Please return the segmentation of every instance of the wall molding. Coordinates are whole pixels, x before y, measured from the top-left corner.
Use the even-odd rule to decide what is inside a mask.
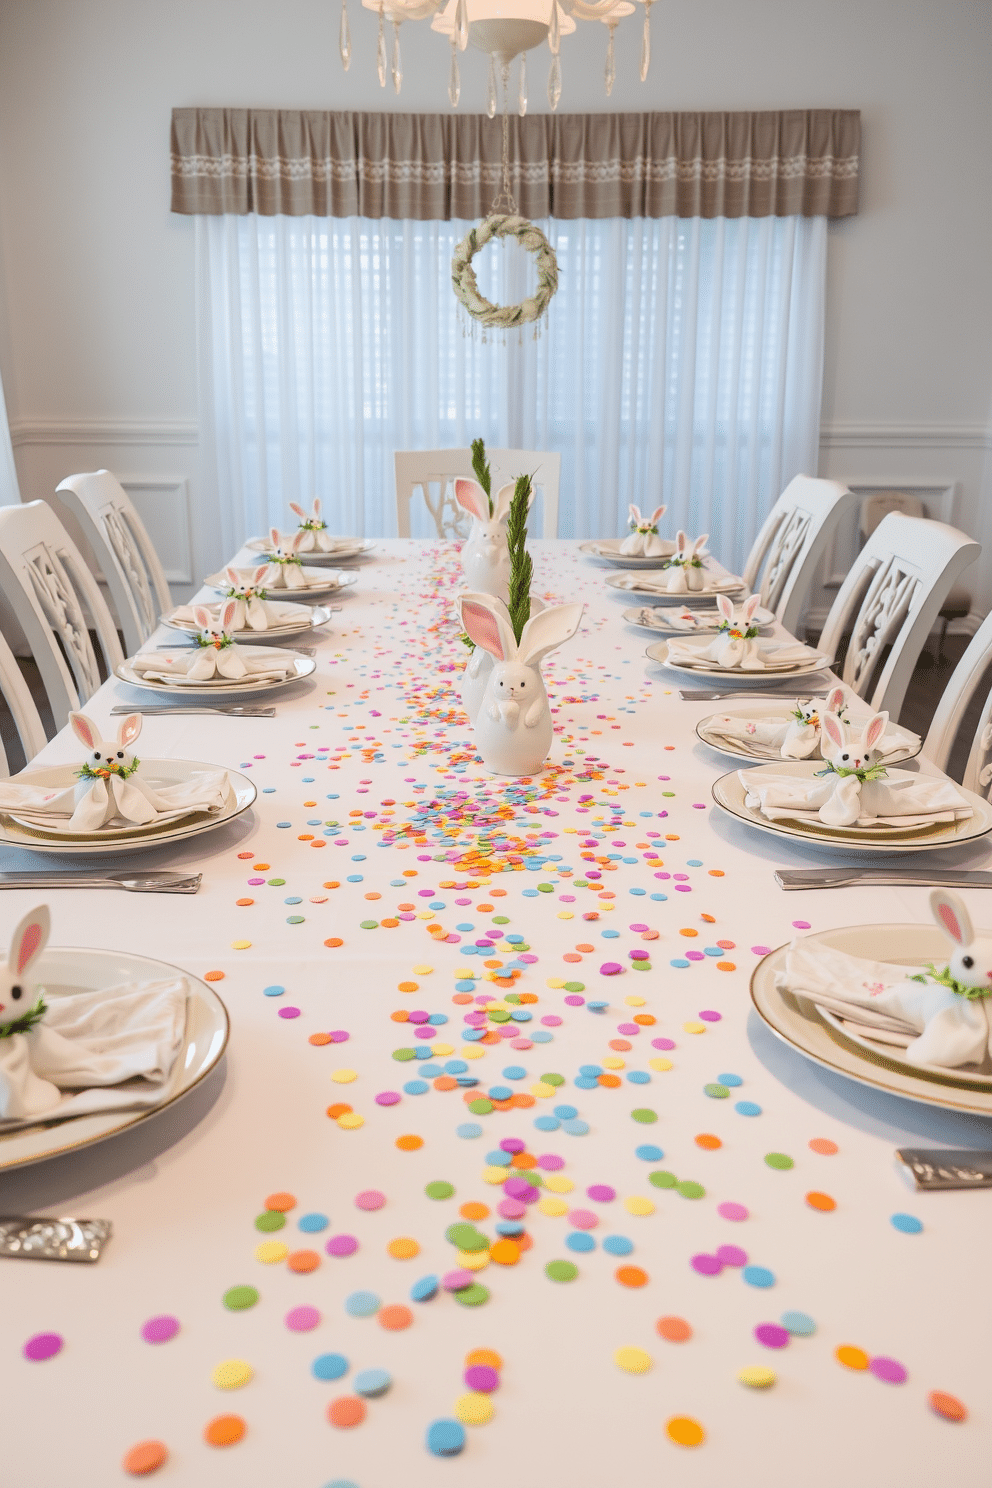
[[[162,446],[197,448],[199,442],[198,422],[194,421],[174,420],[153,420],[68,419],[64,420],[40,419],[16,419],[11,422],[11,441],[15,448],[33,446]]]
[[[821,424],[820,448],[871,449],[992,449],[992,426],[978,423],[892,423],[837,422]]]

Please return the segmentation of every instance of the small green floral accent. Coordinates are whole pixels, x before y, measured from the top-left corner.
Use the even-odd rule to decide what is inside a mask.
[[[106,766],[101,766],[95,769],[85,762],[76,773],[78,779],[95,780],[99,779],[106,780],[113,774],[124,780],[137,772],[141,761],[135,756],[130,766],[111,761],[107,762]]]
[[[268,554],[266,560],[268,564],[288,565],[293,564],[298,565],[302,565],[302,558],[295,555],[284,555]]]
[[[743,639],[748,640],[756,638],[759,634],[758,627],[750,625],[744,630],[728,621],[724,620],[718,628],[718,632],[736,639]],[[801,716],[798,710],[793,715],[797,718]]]
[[[949,965],[938,973],[933,963],[928,963],[925,972],[913,976],[908,979],[924,984],[929,980],[950,990],[956,994],[970,1000],[979,1000],[992,995],[992,985],[987,989],[979,987],[965,987],[949,975]]]
[[[636,532],[642,535],[658,535],[658,529],[657,525],[650,525],[643,523],[639,524],[634,521],[630,521],[629,526],[631,532]]]
[[[884,765],[878,764],[858,770],[836,766],[831,762],[829,762],[824,770],[815,772],[817,776],[823,776],[834,773],[843,778],[855,776],[862,784],[880,779],[887,776],[887,770]]]
[[[29,1032],[43,1017],[48,1009],[42,997],[40,997],[34,1007],[20,1017],[6,1024],[0,1025],[0,1039],[11,1037],[16,1034]]]
[[[661,566],[663,569],[672,568],[688,568],[690,567],[700,569],[704,566],[700,557],[694,555],[684,560],[675,554],[669,558],[665,560]]]
[[[317,520],[311,517],[301,521],[298,525],[300,531],[309,531],[313,532],[325,530],[327,526],[326,522],[322,520]]]
[[[466,632],[461,632],[459,635],[459,639],[463,645],[467,647],[470,651],[474,651],[476,648],[476,644]]]
[[[206,638],[201,634],[195,635],[193,639],[196,645],[203,649],[214,648],[218,650],[230,648],[234,643],[233,637],[226,633],[215,639]]]
[[[249,586],[244,586],[237,588],[230,588],[225,593],[225,598],[232,598],[241,599],[247,601],[254,598],[264,601],[268,598],[268,592],[261,588],[255,589]]]

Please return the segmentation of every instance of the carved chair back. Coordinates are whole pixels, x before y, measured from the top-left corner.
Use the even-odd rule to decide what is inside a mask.
[[[773,611],[786,630],[795,633],[807,600],[816,570],[839,521],[857,503],[854,494],[837,482],[799,475],[792,480],[772,508],[756,538],[745,565],[743,577],[749,592],[760,592],[762,606]]]
[[[78,521],[97,558],[108,585],[128,652],[136,652],[155,628],[159,615],[172,609],[172,600],[162,565],[146,530],[129,496],[110,471],[102,469],[95,472],[72,475],[58,484],[57,493]]]
[[[948,592],[962,571],[980,555],[980,545],[958,530],[944,524],[894,512],[886,515],[856,558],[832,606],[817,645],[831,659],[836,656],[844,631],[851,630],[842,673],[843,681],[877,711],[885,709],[896,722],[914,669]],[[892,647],[881,671],[878,666],[886,646]]]
[[[394,456],[398,536],[411,536],[410,511],[414,490],[420,487],[439,539],[463,539],[468,536],[472,520],[454,500],[453,482],[457,478],[474,478],[470,449],[444,449],[428,451],[397,451]],[[502,485],[524,473],[531,475],[539,497],[543,502],[542,537],[557,536],[561,455],[551,452],[502,449],[487,450],[492,477],[493,494]]]
[[[90,570],[50,506],[41,500],[0,509],[0,588],[17,615],[38,666],[57,728],[65,726],[69,711],[80,708],[101,685],[100,668],[90,634],[91,624],[96,631],[107,671],[111,673],[123,660],[116,627]]]
[[[32,697],[12,651],[4,638],[0,635],[0,691],[11,715],[27,764],[47,742],[43,725]],[[9,775],[9,763],[6,752],[0,743],[0,777],[5,778]]]
[[[947,771],[951,753],[964,718],[992,661],[992,614],[984,620],[969,644],[948,683],[933,718],[922,752],[942,771]],[[965,787],[988,798],[992,795],[992,689],[987,695],[978,720],[964,772],[962,783]]]

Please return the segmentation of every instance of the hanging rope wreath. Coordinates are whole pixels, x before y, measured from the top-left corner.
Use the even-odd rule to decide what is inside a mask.
[[[469,315],[486,327],[504,329],[536,321],[543,315],[558,286],[558,267],[555,253],[542,230],[530,221],[515,214],[491,213],[481,224],[472,228],[456,248],[452,261],[452,282],[455,295]],[[535,255],[538,283],[535,294],[513,306],[497,306],[480,294],[472,261],[477,252],[494,238],[516,238],[523,248]]]

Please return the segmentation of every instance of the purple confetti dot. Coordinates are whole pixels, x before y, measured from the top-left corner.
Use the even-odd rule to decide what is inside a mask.
[[[640,923],[634,923],[629,926],[629,928],[632,932],[641,933],[648,931],[649,927],[648,925]]]
[[[685,953],[687,959],[691,961],[700,961],[705,959],[705,953],[697,951],[690,950]]]
[[[498,1388],[500,1381],[497,1371],[489,1365],[474,1365],[465,1370],[464,1377],[465,1384],[472,1390],[486,1393],[490,1393]]]
[[[794,920],[792,923],[793,927],[802,930],[806,930],[811,928],[811,923],[804,920]]]
[[[259,886],[264,884],[265,882],[264,878],[255,877],[247,879],[247,884],[250,886]]]
[[[518,1200],[511,1198],[505,1198],[498,1204],[498,1211],[501,1217],[512,1220],[519,1219],[525,1216],[527,1212],[526,1205]]]
[[[285,1315],[285,1324],[291,1331],[300,1332],[308,1332],[317,1327],[321,1320],[321,1314],[314,1306],[304,1305],[292,1309]]]
[[[538,959],[537,955],[530,953],[520,953],[517,958],[520,961],[528,965],[537,963]]]
[[[749,1210],[744,1206],[735,1202],[726,1201],[717,1206],[717,1211],[720,1216],[731,1222],[741,1222],[749,1218]]]
[[[744,1250],[734,1245],[721,1245],[714,1253],[724,1266],[741,1267],[747,1264],[748,1256]]]
[[[692,803],[693,809],[703,810],[707,809],[705,803]]]
[[[666,1051],[676,1049],[676,1043],[670,1039],[661,1037],[651,1040],[652,1047]]]
[[[544,1171],[556,1171],[561,1169],[564,1165],[564,1159],[556,1154],[540,1154],[537,1159],[537,1166]]]
[[[421,1025],[428,1022],[430,1015],[428,1011],[424,1010],[414,1009],[409,1012],[407,1021],[416,1025]]]
[[[624,1023],[617,1026],[618,1033],[625,1036],[637,1036],[640,1032],[640,1026],[635,1024]]]
[[[301,1011],[298,1007],[292,1006],[283,1006],[278,1011],[278,1017],[285,1019],[294,1019],[300,1016]]]
[[[677,882],[683,882],[688,881],[689,875],[682,873],[673,873],[673,879]]]
[[[499,1145],[501,1150],[513,1154],[526,1151],[526,1145],[522,1139],[509,1137],[502,1139]]]
[[[754,1335],[758,1342],[769,1348],[781,1349],[788,1345],[791,1337],[786,1329],[778,1325],[770,1323],[766,1323],[755,1326]]]
[[[584,1005],[585,999],[580,995],[572,994],[565,997],[565,1004],[569,1006],[580,1006]]]
[[[346,1257],[355,1253],[358,1248],[358,1239],[350,1234],[339,1234],[328,1240],[325,1245],[326,1254],[336,1257]]]
[[[759,956],[764,956],[770,954],[770,948],[763,945],[756,945],[751,947],[752,953]]]
[[[416,1028],[415,1033],[415,1038],[423,1040],[431,1040],[437,1036],[434,1027],[428,1025]]]
[[[651,957],[648,951],[640,949],[633,949],[628,954],[630,960],[647,960]]]
[[[141,1326],[141,1336],[146,1342],[154,1344],[162,1343],[170,1340],[178,1333],[180,1326],[179,1320],[172,1315],[159,1315],[149,1319]]]
[[[453,1292],[461,1290],[473,1284],[475,1279],[473,1271],[463,1268],[459,1268],[444,1274],[442,1278],[442,1286],[447,1291]]]
[[[870,1372],[877,1378],[885,1382],[899,1384],[904,1383],[907,1377],[907,1372],[904,1366],[894,1359],[884,1356],[878,1356],[871,1359],[868,1367]]]
[[[671,876],[669,872],[666,871],[662,872],[657,872],[653,875],[656,879],[665,880],[670,880]]]
[[[400,1093],[395,1091],[381,1091],[374,1098],[376,1104],[385,1107],[392,1106],[400,1102],[401,1098]]]
[[[24,1345],[23,1350],[24,1357],[32,1361],[45,1361],[57,1355],[62,1349],[64,1345],[64,1340],[62,1336],[56,1333],[43,1333],[32,1336]]]
[[[683,892],[692,892],[691,887],[687,884],[678,883],[675,886],[676,891]]]
[[[699,1019],[708,1022],[717,1022],[722,1020],[722,1014],[714,1010],[703,1010],[699,1012]]]
[[[614,1200],[616,1196],[616,1192],[614,1188],[608,1185],[598,1184],[587,1187],[587,1196],[592,1200],[598,1202],[610,1202]]]
[[[349,1040],[350,1034],[344,1030],[335,1030],[330,1032],[330,1038],[333,1043],[341,1043]]]
[[[721,1261],[714,1255],[699,1253],[692,1257],[690,1263],[694,1270],[701,1275],[713,1276],[720,1274],[723,1268]]]
[[[620,963],[612,962],[606,962],[601,965],[600,970],[601,974],[605,976],[613,976],[622,972],[623,968]]]

